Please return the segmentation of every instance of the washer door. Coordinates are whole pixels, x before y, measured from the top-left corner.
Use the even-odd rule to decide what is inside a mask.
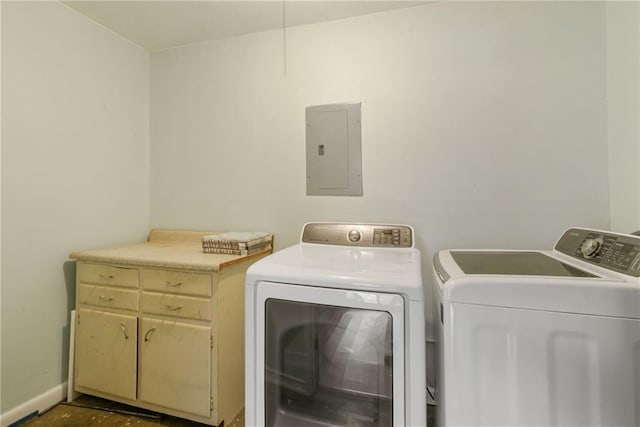
[[[404,299],[399,295],[332,289],[262,282],[257,287],[257,353],[256,380],[258,425],[273,426],[383,426],[404,425]]]

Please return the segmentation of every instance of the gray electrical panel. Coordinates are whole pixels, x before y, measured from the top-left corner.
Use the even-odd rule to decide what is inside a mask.
[[[361,196],[363,192],[362,187],[361,134],[361,103],[336,104],[306,107],[306,159],[307,181],[307,195],[322,195]]]

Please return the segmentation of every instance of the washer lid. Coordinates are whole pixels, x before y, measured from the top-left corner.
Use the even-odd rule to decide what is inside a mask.
[[[595,275],[562,262],[556,259],[538,252],[524,252],[502,251],[489,252],[467,251],[451,251],[451,255],[462,271],[466,274],[524,275],[541,276],[595,277]]]
[[[587,264],[550,251],[539,251],[532,255],[530,251],[498,251],[484,250],[454,251],[447,250],[438,252],[434,258],[434,268],[435,288],[443,302],[581,314],[634,318],[640,318],[640,283],[638,279]],[[483,260],[490,262],[486,267],[477,265]],[[514,266],[505,265],[508,259],[514,260]],[[464,259],[461,266],[453,252],[458,252],[457,258]]]

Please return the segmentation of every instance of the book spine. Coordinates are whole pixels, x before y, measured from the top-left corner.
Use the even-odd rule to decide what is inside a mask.
[[[237,249],[219,248],[203,247],[203,252],[206,253],[220,254],[235,255],[248,255],[262,251],[266,250],[271,249],[270,243],[265,245],[249,249]]]
[[[229,243],[213,241],[203,241],[202,244],[203,248],[205,247],[210,248],[231,249],[240,249],[238,243]]]
[[[237,255],[241,255],[240,250],[235,249],[219,248],[214,248],[206,247],[202,249],[204,253],[222,254]]]
[[[203,247],[215,248],[234,249],[250,249],[254,247],[262,246],[272,241],[272,236],[270,235],[255,239],[245,242],[231,241],[225,240],[202,240]]]

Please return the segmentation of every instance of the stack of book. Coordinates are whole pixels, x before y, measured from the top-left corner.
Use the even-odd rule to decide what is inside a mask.
[[[202,237],[202,247],[204,253],[239,255],[248,255],[270,249],[272,248],[273,235],[266,232],[225,232],[218,234],[210,235]]]

